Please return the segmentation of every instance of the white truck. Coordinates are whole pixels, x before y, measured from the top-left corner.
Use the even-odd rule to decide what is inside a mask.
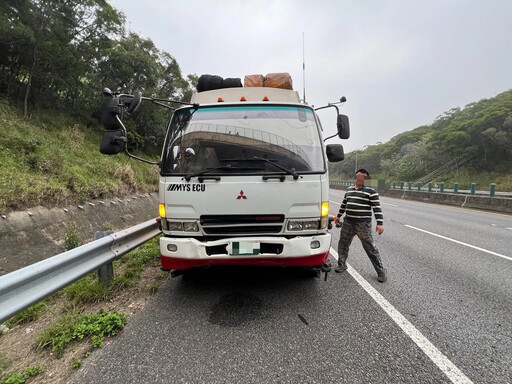
[[[190,103],[185,103],[174,111],[168,126],[160,163],[159,210],[163,235],[160,239],[161,264],[163,269],[174,271],[174,275],[191,268],[219,265],[310,267],[325,271],[332,237],[327,231],[329,224],[329,185],[328,162],[342,161],[344,157],[343,148],[340,144],[324,145],[322,126],[315,109],[300,100],[298,93],[292,90],[263,87],[235,87],[209,90],[194,94]],[[130,154],[126,148],[126,130],[121,120],[123,109],[133,112],[143,99],[162,104],[171,100],[142,97],[140,93],[136,95],[113,94],[106,88],[101,122],[108,129],[103,138],[100,152],[113,155],[123,151],[130,156],[145,161]],[[330,103],[322,108],[334,107],[337,112],[337,136],[343,139],[349,138],[349,117],[340,114],[336,105]]]

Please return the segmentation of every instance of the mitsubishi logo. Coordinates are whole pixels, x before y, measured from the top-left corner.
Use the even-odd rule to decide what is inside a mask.
[[[236,198],[239,199],[247,199],[247,198],[244,193],[242,189],[240,192],[240,195]]]

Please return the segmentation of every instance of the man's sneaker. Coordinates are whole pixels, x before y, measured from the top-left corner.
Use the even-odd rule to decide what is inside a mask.
[[[386,282],[387,278],[386,272],[385,268],[383,271],[379,272],[378,271],[378,275],[377,280],[382,283]]]
[[[347,266],[345,265],[339,265],[335,268],[335,272],[338,273],[342,273],[347,270]]]

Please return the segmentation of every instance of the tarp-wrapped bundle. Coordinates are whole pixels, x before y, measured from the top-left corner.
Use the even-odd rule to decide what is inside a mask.
[[[291,77],[289,73],[270,73],[265,76],[263,86],[266,87],[277,88],[284,89],[293,90],[293,86]]]
[[[264,76],[260,74],[257,74],[253,75],[246,75],[244,79],[244,87],[263,87],[264,85]]]
[[[223,79],[222,76],[205,74],[200,76],[198,83],[196,88],[198,92],[213,90],[224,88],[231,88],[242,87],[241,78],[229,78]]]
[[[242,87],[241,79],[239,78],[224,78],[222,82],[222,88],[233,88]]]
[[[293,86],[291,77],[289,73],[270,73],[265,76],[258,74],[250,75],[246,75],[244,81],[244,87],[266,87],[293,90]]]
[[[219,76],[215,75],[214,75],[205,74],[201,75],[198,81],[196,88],[198,92],[208,91],[210,90],[222,88],[222,84],[223,78]]]
[[[244,79],[244,87],[264,87],[285,89],[289,90],[293,90],[293,86],[291,77],[289,73],[270,73],[265,76],[261,74],[246,75]],[[242,87],[241,79],[237,78],[229,78],[223,79],[221,76],[204,74],[200,76],[197,86],[197,91],[200,92],[225,88],[233,88]]]

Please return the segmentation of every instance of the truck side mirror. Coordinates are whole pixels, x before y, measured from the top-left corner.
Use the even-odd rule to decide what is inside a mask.
[[[118,130],[123,128],[119,121],[117,117],[121,117],[121,107],[119,106],[115,97],[106,96],[103,101],[101,113],[101,122],[104,127],[108,130]]]
[[[350,137],[350,133],[349,120],[348,116],[346,115],[339,114],[338,117],[337,122],[338,136],[342,139],[347,139]]]
[[[124,129],[120,129],[118,130],[111,130],[104,133],[100,147],[100,153],[108,155],[116,155],[123,151],[125,147],[127,140]]]
[[[127,112],[130,113],[131,113],[137,110],[137,109],[140,105],[142,100],[142,94],[141,92],[137,92],[133,97],[132,99],[127,101],[126,103],[128,107]]]
[[[326,146],[326,151],[327,157],[329,162],[338,162],[344,160],[344,150],[342,145],[340,144],[330,144]]]

